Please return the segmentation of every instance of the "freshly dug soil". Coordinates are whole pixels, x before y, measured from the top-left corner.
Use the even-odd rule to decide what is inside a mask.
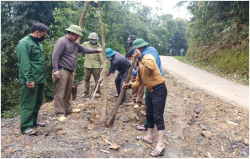
[[[14,157],[18,158],[29,157],[35,158],[40,157],[47,158],[51,157],[64,158],[68,157],[73,158],[78,158],[82,157],[87,158],[121,158],[150,158],[149,154],[152,150],[145,143],[136,140],[136,136],[142,135],[146,135],[146,131],[139,131],[135,129],[138,124],[143,124],[145,119],[145,104],[136,109],[131,106],[123,106],[119,108],[113,127],[99,127],[102,107],[102,97],[95,100],[91,105],[89,98],[78,98],[71,102],[74,108],[81,108],[81,112],[68,115],[69,122],[65,123],[57,123],[55,118],[53,102],[45,103],[41,108],[39,114],[38,121],[42,121],[47,123],[46,127],[36,129],[39,133],[35,136],[22,135],[20,132],[20,117],[18,116],[12,119],[1,119],[1,157]],[[192,157],[198,158],[211,157],[217,157],[222,158],[226,157],[249,158],[249,111],[240,107],[233,105],[202,89],[185,84],[183,80],[173,77],[170,73],[165,71],[166,84],[168,91],[164,115],[165,125],[166,129],[164,138],[166,151],[163,158]],[[108,79],[108,99],[108,117],[113,109],[117,98],[113,96],[117,94],[114,82],[116,75],[111,75]],[[157,141],[157,130],[155,125],[153,142],[150,146],[155,149]],[[126,102],[132,102],[131,90],[127,90]],[[83,92],[84,84],[83,80],[78,87],[78,94]],[[92,77],[91,82],[90,93],[94,93],[94,81]],[[108,141],[115,145],[111,149]]]

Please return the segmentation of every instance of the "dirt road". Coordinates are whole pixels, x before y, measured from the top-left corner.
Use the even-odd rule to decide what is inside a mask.
[[[242,106],[247,109],[249,109],[249,86],[247,86],[234,82],[228,80],[213,74],[207,72],[189,65],[182,62],[181,62],[173,57],[167,56],[161,56],[162,66],[164,68],[171,72],[173,75],[175,74],[185,80],[189,83],[204,89],[213,93],[225,100],[230,102],[238,106]]]
[[[149,154],[152,150],[144,143],[135,139],[139,135],[146,135],[146,131],[138,131],[134,128],[139,124],[142,124],[145,118],[145,115],[140,115],[141,110],[145,114],[145,105],[135,109],[131,106],[122,106],[118,111],[114,125],[108,128],[99,127],[99,123],[102,104],[102,98],[97,99],[94,103],[88,104],[88,98],[78,98],[71,102],[74,108],[80,108],[82,112],[68,115],[69,122],[65,123],[59,123],[53,127],[56,120],[54,110],[53,102],[45,103],[41,108],[39,112],[38,121],[46,122],[47,126],[43,128],[35,128],[39,132],[37,136],[28,136],[20,134],[20,116],[10,119],[1,119],[1,157],[8,158],[23,158],[27,157],[38,158],[118,158],[150,158]],[[249,158],[249,110],[235,106],[213,94],[211,94],[199,88],[191,86],[174,77],[170,72],[164,70],[168,94],[164,113],[165,129],[164,137],[166,152],[161,158],[193,157],[198,158],[210,157],[219,158]],[[108,76],[108,114],[110,114],[117,100],[114,96],[117,93],[114,85],[115,75]],[[153,142],[150,147],[155,148],[157,141],[157,130],[155,127]],[[82,81],[78,89],[78,93],[82,93],[84,89],[84,81]],[[127,90],[126,102],[131,101],[131,90]],[[118,149],[114,149],[109,146],[105,139],[118,146]],[[90,93],[93,93],[94,82],[92,77],[91,84]],[[48,130],[51,130],[47,135]]]

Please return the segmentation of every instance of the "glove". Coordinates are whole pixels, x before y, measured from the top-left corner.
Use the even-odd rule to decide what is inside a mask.
[[[132,73],[133,76],[137,76],[137,70],[133,70]]]

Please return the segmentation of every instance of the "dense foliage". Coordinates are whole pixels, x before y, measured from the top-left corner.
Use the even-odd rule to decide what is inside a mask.
[[[44,91],[44,102],[53,99],[54,87],[52,80],[52,65],[51,60],[55,41],[66,34],[66,28],[73,24],[78,25],[83,9],[84,1],[70,2],[62,1],[1,1],[1,69],[1,87],[2,97],[1,101],[2,109],[2,117],[11,117],[18,114],[20,103],[20,96],[21,92],[18,80],[18,70],[16,48],[17,42],[24,37],[29,34],[29,28],[33,22],[41,22],[48,26],[50,30],[46,36],[46,40],[41,43],[45,52],[45,62],[47,77],[47,84]],[[143,39],[158,50],[161,55],[167,55],[170,49],[183,50],[187,51],[187,38],[186,34],[187,26],[187,22],[183,19],[173,19],[173,15],[160,15],[154,14],[152,8],[143,5],[139,2],[134,1],[126,3],[124,2],[108,1],[102,3],[102,14],[106,43],[106,48],[110,47],[124,55],[129,47],[126,43],[128,36],[132,34]],[[89,4],[87,13],[83,21],[82,31],[83,35],[80,43],[87,41],[89,33],[94,32],[101,36],[98,18],[98,11],[97,4],[92,1]],[[84,79],[83,65],[84,63],[84,55],[79,54],[76,72],[75,83]]]
[[[202,42],[203,40],[203,45],[211,41],[211,40],[215,40],[219,44],[230,42],[236,44],[241,42],[241,39],[250,38],[248,37],[249,25],[249,1],[220,1],[216,2],[212,1],[207,1],[205,2],[190,2],[188,7],[189,11],[193,14],[193,16],[190,21],[190,35],[192,40]]]
[[[227,74],[231,74],[233,76],[237,76],[244,80],[249,80],[249,1],[192,1],[188,3],[188,7],[189,12],[193,15],[190,20],[189,24],[188,33],[189,38],[188,39],[189,48],[186,56],[188,61],[203,63],[210,67],[218,69]],[[181,5],[187,2],[181,2],[177,5]]]

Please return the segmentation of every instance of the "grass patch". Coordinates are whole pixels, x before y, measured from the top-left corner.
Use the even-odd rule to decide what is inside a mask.
[[[188,64],[201,69],[206,71],[210,73],[213,73],[219,76],[230,80],[233,81],[246,85],[249,85],[249,80],[248,76],[242,76],[238,74],[234,73],[226,73],[223,69],[219,68],[215,65],[211,65],[205,62],[199,62],[195,60],[190,60],[184,56],[173,56],[178,60]]]
[[[214,73],[220,76],[228,79],[245,85],[249,85],[249,47],[248,43],[249,43],[248,39],[242,39],[241,42],[236,44],[223,42],[224,43],[219,45],[213,41],[211,41],[208,43],[203,43],[202,45],[198,42],[190,41],[186,56],[184,57],[175,57],[179,60],[194,66],[205,70],[211,73]]]
[[[1,118],[6,118],[4,119],[13,118],[19,115],[20,113],[20,105],[17,105],[12,108],[8,110],[2,112],[1,114]]]

